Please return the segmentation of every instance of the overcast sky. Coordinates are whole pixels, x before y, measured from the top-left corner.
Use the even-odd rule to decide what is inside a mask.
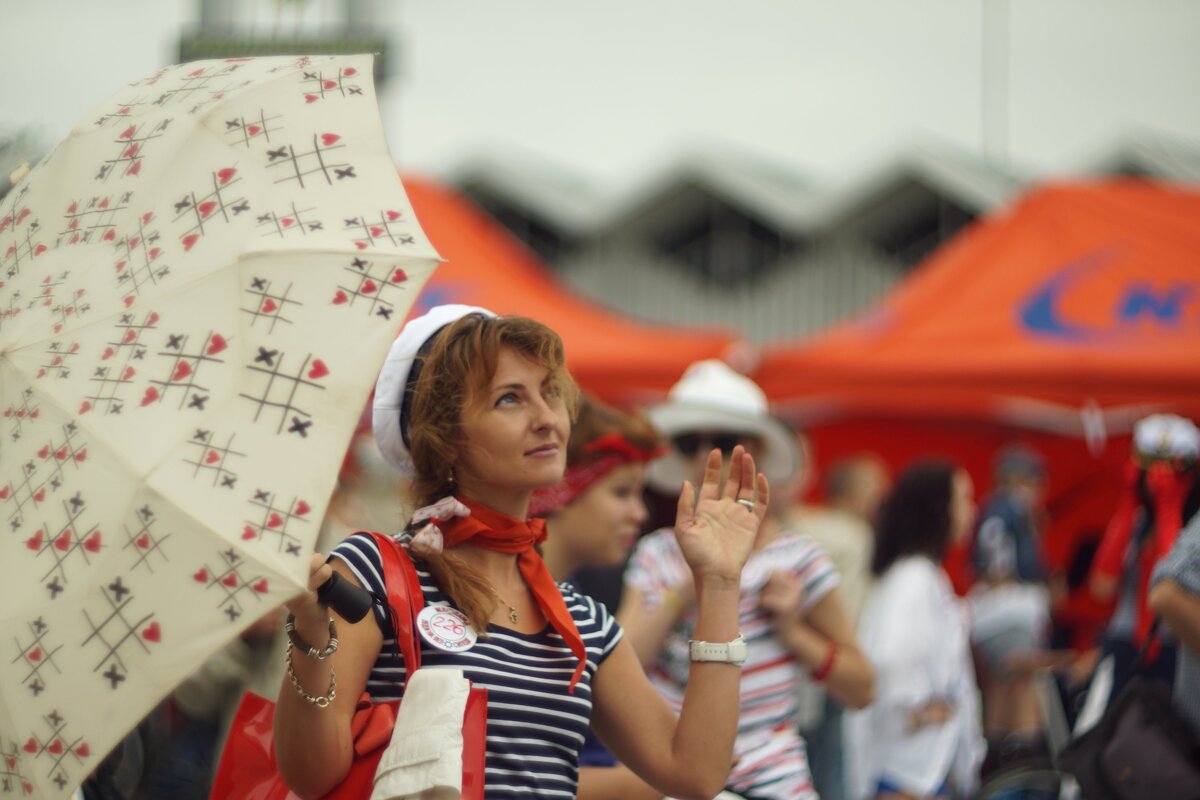
[[[385,125],[397,160],[406,167],[439,173],[473,153],[523,154],[548,161],[605,189],[618,190],[682,153],[724,147],[762,156],[821,183],[844,181],[913,142],[933,136],[969,152],[991,152],[1035,173],[1066,171],[1129,131],[1147,129],[1200,143],[1200,3],[1189,0],[1013,0],[984,7],[982,0],[814,1],[802,0],[607,0],[601,4],[555,0],[377,0],[379,27],[392,37],[395,72],[381,96]],[[175,61],[179,30],[198,19],[199,0],[0,0],[1,127],[35,125],[51,142],[120,85]],[[311,0],[309,18],[332,17],[333,0]],[[993,59],[985,72],[985,39]]]

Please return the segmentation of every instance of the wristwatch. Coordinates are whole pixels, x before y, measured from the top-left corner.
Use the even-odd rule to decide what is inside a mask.
[[[748,652],[748,647],[743,636],[739,636],[733,640],[725,643],[716,643],[693,640],[689,641],[691,661],[710,662],[723,662],[741,666],[747,658]]]

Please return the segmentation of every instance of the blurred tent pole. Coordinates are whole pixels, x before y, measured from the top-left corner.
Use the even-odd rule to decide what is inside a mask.
[[[981,135],[984,155],[997,166],[1006,169],[1009,165],[1009,115],[1010,111],[1009,90],[1011,15],[1010,0],[983,0],[981,11]]]

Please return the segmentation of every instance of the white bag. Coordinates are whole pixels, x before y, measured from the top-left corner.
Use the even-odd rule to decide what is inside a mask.
[[[426,667],[413,672],[408,679],[403,700],[400,705],[392,738],[379,763],[371,800],[459,800],[462,791],[463,751],[462,724],[471,684],[459,669]]]

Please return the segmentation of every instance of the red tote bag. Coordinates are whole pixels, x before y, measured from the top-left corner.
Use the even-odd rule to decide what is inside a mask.
[[[210,794],[210,800],[297,800],[279,773],[273,749],[273,727],[275,702],[248,691],[240,704],[230,729]],[[354,757],[349,773],[335,789],[325,796],[327,800],[367,800],[372,792],[376,770],[391,737],[400,701],[372,704],[367,694],[363,694],[352,722]],[[420,645],[414,626],[415,616],[423,605],[420,581],[409,557],[392,538],[378,533],[372,533],[381,553],[389,602],[395,611],[396,638],[409,671],[420,667]],[[487,689],[472,685],[464,711],[462,800],[483,800],[486,739]]]

